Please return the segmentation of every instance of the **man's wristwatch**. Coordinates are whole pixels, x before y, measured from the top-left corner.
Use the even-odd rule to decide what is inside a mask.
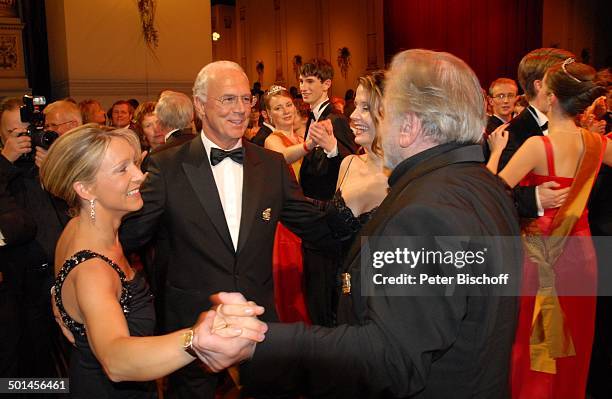
[[[182,335],[182,346],[185,351],[190,355],[194,357],[198,357],[192,345],[193,337],[193,333],[194,335],[193,329],[190,329]]]

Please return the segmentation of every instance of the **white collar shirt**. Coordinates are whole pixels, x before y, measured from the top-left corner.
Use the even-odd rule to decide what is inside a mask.
[[[316,121],[318,121],[326,107],[329,106],[330,103],[328,98],[325,98],[319,105],[315,107],[312,111]]]
[[[243,165],[234,161],[229,158],[226,158],[216,165],[211,167],[214,178],[226,221],[235,251],[237,248],[240,228],[242,205],[243,173]],[[211,148],[221,148],[208,139],[202,129],[201,136],[205,149],[207,158],[210,164],[210,154]],[[237,144],[229,150],[242,147],[242,141],[238,140]]]

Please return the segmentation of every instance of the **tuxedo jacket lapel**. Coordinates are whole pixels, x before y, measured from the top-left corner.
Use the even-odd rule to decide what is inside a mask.
[[[243,139],[243,147],[245,152],[245,156],[243,166],[243,178],[242,201],[242,205],[240,227],[237,251],[239,253],[247,241],[249,235],[252,231],[252,227],[255,220],[262,215],[256,214],[259,207],[259,201],[262,196],[262,192],[265,188],[264,186],[265,178],[263,169],[259,167],[261,163],[259,156],[251,150],[252,144]]]
[[[189,152],[186,160],[182,165],[186,175],[197,197],[213,225],[229,249],[234,253],[234,249],[217,188],[209,161],[202,140],[198,139],[193,139],[189,145]]]

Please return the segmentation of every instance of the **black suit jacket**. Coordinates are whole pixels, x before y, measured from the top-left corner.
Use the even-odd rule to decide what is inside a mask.
[[[337,139],[338,155],[332,158],[328,158],[323,149],[318,147],[309,152],[303,159],[300,171],[300,182],[305,196],[319,200],[330,200],[333,196],[335,191],[340,165],[344,157],[357,152],[358,148],[354,141],[354,135],[348,124],[348,120],[341,114],[334,113],[330,103],[324,109],[319,118],[318,122],[329,118],[332,122],[334,135]],[[308,134],[308,129],[312,121],[310,118],[306,127],[305,140]]]
[[[251,138],[251,142],[261,147],[264,147],[266,138],[272,133],[272,131],[268,126],[264,125],[262,125],[254,137]]]
[[[508,375],[511,348],[515,332],[518,303],[516,297],[496,296],[491,287],[477,293],[466,288],[458,288],[452,296],[445,296],[441,287],[403,287],[405,295],[362,296],[361,287],[361,255],[360,239],[348,254],[345,270],[351,273],[352,293],[341,297],[338,315],[342,325],[333,329],[313,326],[270,324],[265,341],[257,345],[253,359],[244,365],[240,381],[252,391],[299,390],[312,397],[340,397],[353,398],[380,397],[441,398],[508,398]],[[452,144],[430,149],[398,165],[390,180],[390,193],[362,232],[361,236],[380,237],[381,243],[389,236],[510,236],[520,234],[513,204],[500,181],[483,167],[480,145],[460,146]],[[521,260],[520,241],[516,240],[513,246],[502,247],[500,257],[490,256],[478,272],[492,272],[493,263],[516,278],[520,277]],[[429,275],[440,273],[439,265],[422,266]]]
[[[512,120],[507,129],[510,133],[507,145],[503,151],[500,158],[498,169],[499,172],[505,167],[510,159],[516,152],[521,145],[531,136],[542,136],[543,134],[541,127],[531,113],[528,108],[525,108],[522,113]],[[535,187],[525,187],[517,186],[513,191],[513,195],[516,207],[520,216],[527,218],[533,218],[538,217],[538,211],[535,192]]]
[[[26,242],[34,238],[36,231],[36,224],[30,213],[25,209],[18,205],[13,193],[9,189],[9,185],[16,176],[19,171],[12,166],[8,160],[0,155],[0,230],[4,238],[5,245],[4,249]],[[0,247],[0,251],[4,248]]]
[[[505,123],[504,122],[504,121],[494,115],[490,115],[488,118],[487,123],[485,130],[487,134],[488,134],[492,133],[495,129]]]
[[[152,153],[156,153],[173,147],[184,143],[196,137],[191,128],[185,128],[176,131],[169,137],[165,143],[150,151],[145,157],[142,162],[141,167],[143,171],[146,171],[148,167],[149,157]]]
[[[141,210],[127,217],[122,226],[120,238],[126,250],[133,250],[145,244],[157,233],[162,239],[165,254],[162,266],[168,268],[165,290],[165,313],[166,329],[171,330],[193,325],[199,313],[210,308],[209,295],[221,291],[237,291],[266,308],[264,320],[276,320],[271,260],[277,221],[281,222],[304,239],[320,242],[327,241],[332,234],[323,219],[324,215],[304,198],[282,155],[242,140],[245,153],[244,166],[241,222],[237,250],[234,250],[210,164],[202,140],[196,139],[152,155],[149,162],[148,177],[141,188],[144,204]]]

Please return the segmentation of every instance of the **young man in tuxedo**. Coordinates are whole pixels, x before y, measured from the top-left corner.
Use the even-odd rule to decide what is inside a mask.
[[[303,159],[300,171],[300,182],[305,196],[324,201],[330,201],[335,194],[340,164],[344,157],[357,151],[358,147],[354,141],[354,135],[345,116],[335,112],[328,96],[333,77],[333,66],[325,59],[314,59],[300,67],[300,89],[304,102],[310,105],[311,111],[306,125],[305,140],[311,135],[314,139],[317,134],[327,136],[324,124],[331,122],[333,135],[309,152]],[[306,300],[311,320],[318,325],[333,326],[335,318],[334,314],[336,287],[336,275],[334,255],[304,242],[304,267]]]
[[[305,196],[323,201],[330,200],[334,194],[338,177],[339,168],[343,158],[348,155],[356,152],[358,148],[354,141],[354,135],[347,120],[342,114],[334,113],[333,108],[329,101],[328,92],[331,86],[333,77],[333,68],[327,60],[321,59],[314,59],[300,67],[300,89],[304,102],[310,105],[311,111],[306,127],[305,140],[309,135],[311,126],[325,120],[330,120],[333,127],[333,138],[327,148],[318,146],[304,157],[300,171],[300,182]]]
[[[120,237],[125,250],[129,252],[141,247],[155,236],[157,243],[154,267],[167,268],[163,294],[164,330],[169,331],[194,325],[196,316],[204,309],[210,308],[210,295],[219,291],[237,291],[267,309],[263,320],[276,320],[272,271],[272,252],[277,222],[281,222],[303,239],[324,243],[331,240],[331,233],[319,211],[304,197],[283,156],[242,139],[253,102],[248,79],[240,65],[227,61],[209,63],[199,73],[193,87],[194,104],[203,129],[196,138],[185,143],[150,155],[148,166],[148,176],[140,189],[144,202],[144,208],[124,220]],[[206,372],[195,362],[169,376],[169,396],[173,398],[213,398],[218,376]]]

